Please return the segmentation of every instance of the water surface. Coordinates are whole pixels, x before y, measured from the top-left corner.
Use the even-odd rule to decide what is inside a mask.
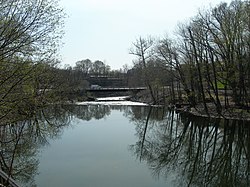
[[[98,103],[94,105],[67,105],[50,107],[40,112],[32,119],[15,124],[9,124],[0,128],[1,141],[0,162],[2,169],[11,176],[23,186],[54,187],[78,186],[95,187],[131,186],[140,187],[154,186],[158,187],[169,186],[250,186],[250,158],[250,126],[248,122],[217,119],[198,118],[187,114],[177,114],[162,107],[136,106],[105,105]]]
[[[36,182],[39,186],[93,186],[99,187],[124,186],[165,186],[167,182],[163,179],[160,179],[153,177],[145,162],[139,162],[129,150],[130,145],[134,144],[137,140],[135,128],[135,124],[130,122],[128,118],[124,116],[123,112],[119,110],[113,110],[108,107],[100,106],[92,106],[91,110],[95,109],[100,112],[99,107],[106,112],[100,120],[100,116],[93,116],[90,120],[82,119],[75,117],[72,119],[70,127],[64,132],[60,139],[50,142],[50,146],[45,148],[40,155],[39,174],[37,177]],[[84,106],[78,106],[84,110],[89,107]],[[127,111],[131,109],[130,107],[126,107]],[[144,110],[144,108],[138,108],[138,110]]]

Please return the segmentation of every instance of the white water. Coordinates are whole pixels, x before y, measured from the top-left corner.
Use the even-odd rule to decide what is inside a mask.
[[[121,96],[119,97],[111,97],[97,98],[96,101],[92,101],[78,102],[75,104],[80,105],[115,105],[132,106],[148,106],[148,104],[139,102],[127,101],[128,96]]]

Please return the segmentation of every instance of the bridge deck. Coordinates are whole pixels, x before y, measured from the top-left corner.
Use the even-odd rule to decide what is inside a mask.
[[[148,89],[145,87],[129,88],[131,87],[119,88],[106,88],[100,87],[102,88],[93,88],[95,89],[91,88],[85,90],[87,91],[94,92],[120,92],[135,91],[140,91]]]

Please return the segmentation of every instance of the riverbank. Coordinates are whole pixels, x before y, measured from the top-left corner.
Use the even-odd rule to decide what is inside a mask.
[[[204,106],[202,103],[198,103],[195,107],[191,107],[191,105],[187,102],[182,102],[176,101],[174,105],[172,103],[168,101],[168,99],[161,96],[159,101],[158,101],[157,105],[161,105],[169,107],[170,109],[174,109],[177,113],[185,112],[195,116],[219,119],[223,119],[240,120],[250,121],[250,110],[248,109],[243,109],[238,107],[232,102],[231,102],[229,107],[225,108],[226,107],[222,106],[222,110],[220,114],[218,113],[214,104],[214,103],[210,102],[206,103],[208,109],[208,113],[206,113]],[[145,103],[152,105],[153,103],[152,99],[149,92],[143,91],[145,92],[140,93],[134,97],[131,98],[132,101],[135,101]]]
[[[250,111],[246,109],[241,109],[234,106],[231,106],[227,108],[222,108],[222,110],[220,114],[216,111],[216,107],[211,103],[207,103],[208,113],[206,113],[205,109],[203,105],[204,104],[198,104],[194,107],[190,107],[190,105],[183,105],[177,104],[179,105],[174,105],[175,110],[178,112],[186,112],[195,116],[212,118],[221,119],[239,120],[250,121]]]
[[[105,100],[107,105],[138,105],[138,103],[142,104],[143,105],[161,106],[165,106],[171,109],[174,109],[177,113],[181,113],[183,112],[188,113],[195,116],[202,117],[220,119],[242,120],[246,121],[250,121],[250,110],[237,107],[236,107],[234,103],[230,103],[230,107],[226,108],[222,105],[222,110],[220,114],[218,113],[214,104],[209,102],[207,103],[208,113],[206,113],[205,109],[202,103],[198,103],[195,107],[191,107],[187,102],[180,102],[176,101],[176,104],[172,104],[167,98],[162,95],[158,97],[157,103],[154,103],[151,96],[149,92],[145,90],[132,97],[128,97],[128,96],[120,98],[121,97],[115,97],[120,99],[115,102],[113,97],[112,99],[106,100],[106,98],[101,98],[97,103],[98,99],[97,98],[90,96],[83,98],[85,99],[82,98],[75,103],[82,105],[83,104],[101,104],[98,102],[104,102]],[[127,102],[122,101],[125,99]]]

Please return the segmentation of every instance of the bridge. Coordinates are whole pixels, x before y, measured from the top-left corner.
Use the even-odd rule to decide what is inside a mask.
[[[7,187],[7,186],[10,187],[20,187],[16,182],[3,171],[0,169],[0,186]]]
[[[135,95],[141,91],[145,90],[148,88],[146,87],[102,87],[98,86],[100,87],[94,87],[86,89],[86,92],[90,92],[91,93],[96,97],[109,97],[120,96],[131,95]]]
[[[129,92],[127,91],[138,92],[144,90],[148,89],[146,88],[148,87],[133,87],[135,88],[129,87],[118,87],[114,88],[106,87],[107,88],[103,87],[99,87],[95,88],[90,88],[86,89],[86,91],[91,92]]]

